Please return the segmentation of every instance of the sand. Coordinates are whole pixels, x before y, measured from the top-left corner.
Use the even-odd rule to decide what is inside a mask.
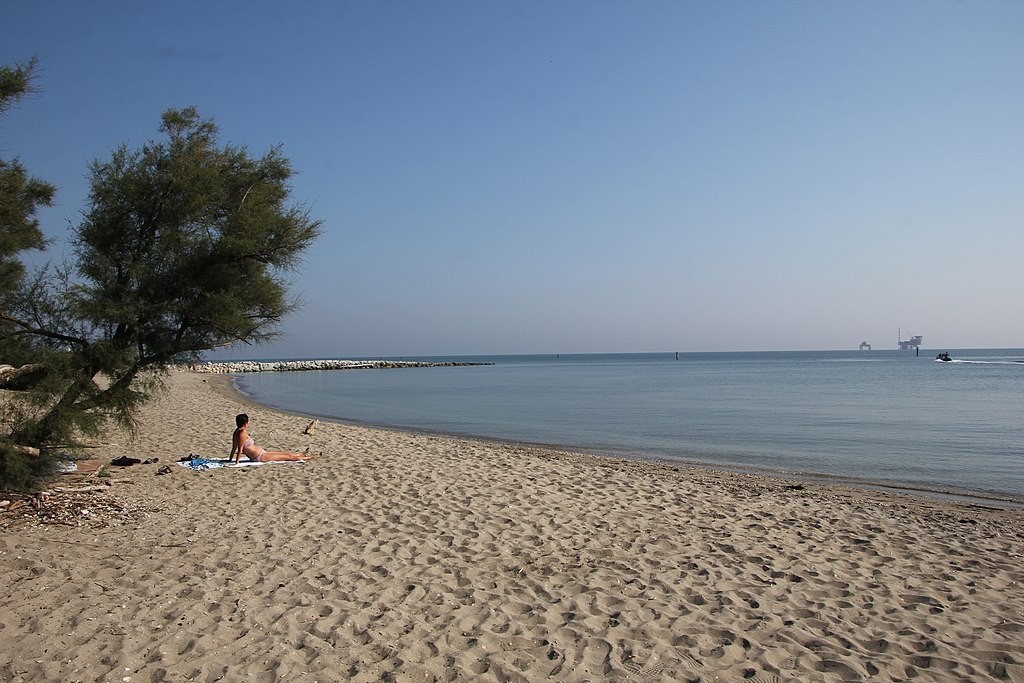
[[[96,510],[59,525],[0,514],[0,570],[5,578],[0,605],[0,679],[7,681],[543,681],[1024,681],[1024,512],[688,467],[661,466],[545,449],[319,422],[312,436],[303,435],[308,419],[245,404],[219,378],[174,371],[168,394],[146,407],[138,441],[114,433],[93,457],[159,457],[160,463],[119,469],[109,477],[65,475],[64,486],[97,485]],[[195,472],[175,465],[164,475],[158,468],[189,453],[226,457],[235,413],[246,410],[259,445],[274,449],[325,451],[322,460]]]

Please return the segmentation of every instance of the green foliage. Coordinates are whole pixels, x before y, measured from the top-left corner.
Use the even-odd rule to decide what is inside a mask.
[[[201,120],[194,109],[166,112],[161,130],[167,135],[167,142],[151,143],[136,151],[119,148],[108,162],[92,164],[92,205],[76,235],[78,271],[89,283],[74,293],[81,317],[107,332],[104,353],[138,355],[158,363],[184,360],[189,353],[241,341],[256,342],[272,337],[277,324],[295,305],[285,299],[286,289],[282,273],[297,265],[300,254],[318,235],[320,222],[310,220],[304,208],[286,206],[292,170],[277,148],[260,158],[252,159],[243,148],[216,148],[216,128],[212,122]]]
[[[36,215],[39,208],[51,205],[55,189],[52,185],[31,177],[21,163],[16,159],[10,160],[0,159],[0,310],[5,310],[21,286],[25,273],[19,254],[25,250],[45,248],[46,242]],[[35,59],[25,64],[12,67],[0,66],[0,117],[32,90],[31,82],[36,65]],[[5,332],[6,323],[0,318],[0,336]]]
[[[46,241],[34,216],[39,207],[51,205],[54,187],[37,179],[31,178],[18,160],[7,161],[0,158],[0,293],[9,293],[15,290],[24,274],[24,267],[17,257],[20,252],[30,249],[43,249]]]
[[[27,63],[10,66],[0,66],[0,116],[4,115],[13,105],[21,101],[25,96],[34,92],[33,83],[34,73],[38,65],[38,60],[34,58]]]
[[[34,385],[17,399],[20,412],[0,441],[41,447],[99,433],[110,419],[132,430],[137,408],[159,388],[165,368],[211,349],[238,343],[259,343],[277,335],[281,320],[298,305],[288,297],[286,276],[320,233],[321,221],[311,219],[304,206],[288,204],[292,169],[278,147],[256,158],[244,148],[218,145],[216,125],[191,108],[165,112],[160,130],[164,137],[134,150],[122,145],[105,161],[95,161],[90,168],[90,197],[82,222],[73,230],[74,260],[69,265],[45,268],[27,279],[13,254],[42,244],[25,230],[38,227],[33,212],[52,197],[52,187],[31,179],[15,163],[0,168],[0,219],[19,226],[18,241],[0,234],[0,248],[10,245],[12,257],[0,259],[0,279],[5,261],[11,263],[10,287],[0,294],[0,362],[41,364],[45,370],[33,376]],[[25,469],[0,462],[0,486],[10,485],[1,475],[8,470],[15,479]],[[7,76],[0,72],[0,93]]]
[[[57,473],[57,463],[55,458],[46,454],[40,455],[30,455],[13,449],[10,444],[0,441],[0,489],[30,493],[39,490],[41,482]]]
[[[50,205],[55,191],[53,186],[31,177],[19,161],[0,159],[0,362],[19,365],[29,362],[32,356],[32,343],[17,332],[17,326],[3,314],[24,295],[25,268],[19,258],[20,253],[30,249],[42,249],[46,242],[36,217],[39,208]],[[53,460],[45,456],[32,456],[17,448],[10,436],[11,427],[32,413],[0,396],[0,423],[5,426],[4,433],[0,433],[0,488],[32,490],[39,478],[50,474],[54,467]],[[26,64],[17,64],[12,67],[0,66],[0,117],[31,92],[36,61],[32,60]]]

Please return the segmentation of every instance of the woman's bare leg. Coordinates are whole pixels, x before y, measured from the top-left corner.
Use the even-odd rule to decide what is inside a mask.
[[[276,451],[266,451],[258,458],[261,462],[284,461],[297,461],[311,459],[318,456],[308,452],[304,453],[300,453]]]

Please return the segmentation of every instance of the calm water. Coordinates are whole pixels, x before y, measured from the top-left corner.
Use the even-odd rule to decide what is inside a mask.
[[[727,353],[663,354],[524,356],[459,358],[493,362],[492,366],[250,374],[238,378],[237,386],[259,403],[326,418],[564,446],[653,459],[670,459],[829,476],[938,489],[1024,496],[1024,362],[1024,350],[951,350],[955,363],[935,362],[934,354],[890,351]]]

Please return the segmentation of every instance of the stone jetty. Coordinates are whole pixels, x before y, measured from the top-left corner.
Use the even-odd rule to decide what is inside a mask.
[[[381,360],[302,360],[280,361],[241,361],[200,363],[190,367],[194,372],[213,374],[228,374],[293,371],[376,369],[395,368],[476,366],[493,365],[487,362],[429,362]]]

